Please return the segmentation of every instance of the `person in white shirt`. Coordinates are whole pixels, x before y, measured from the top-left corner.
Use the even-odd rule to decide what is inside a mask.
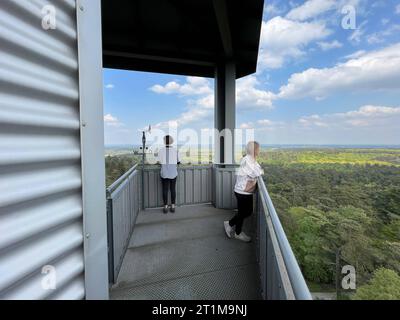
[[[161,171],[160,173],[162,185],[163,201],[164,205],[163,210],[164,214],[168,213],[168,196],[169,190],[171,195],[171,204],[170,211],[175,213],[176,192],[176,182],[178,174],[177,166],[180,162],[178,151],[175,147],[172,146],[173,142],[173,138],[169,135],[164,137],[164,142],[165,146],[161,148],[158,153],[158,161],[161,165]]]
[[[257,178],[263,174],[263,171],[260,165],[258,164],[257,159],[260,150],[260,146],[258,142],[252,141],[247,144],[246,151],[247,155],[243,157],[236,175],[236,181],[234,189],[234,192],[237,199],[238,211],[236,215],[229,221],[225,221],[224,224],[225,231],[228,237],[232,238],[233,231],[235,231],[233,237],[236,239],[246,242],[250,242],[251,238],[242,231],[243,221],[253,213],[253,195],[257,185]]]

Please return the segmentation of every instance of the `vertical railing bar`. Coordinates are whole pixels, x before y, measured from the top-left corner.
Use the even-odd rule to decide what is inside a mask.
[[[203,171],[204,170],[200,169],[200,177],[199,175],[200,181],[200,202],[199,200],[200,204],[203,200]]]
[[[107,192],[107,225],[108,235],[107,233],[108,239],[108,252],[109,274],[109,283],[113,284],[115,283],[114,272],[114,245],[113,224],[113,207],[112,200],[109,194]]]
[[[179,206],[180,206],[180,179],[181,171],[182,171],[180,167],[178,167],[178,175],[176,183],[176,205]]]
[[[195,203],[195,173],[194,169],[191,169],[192,183],[192,203]]]

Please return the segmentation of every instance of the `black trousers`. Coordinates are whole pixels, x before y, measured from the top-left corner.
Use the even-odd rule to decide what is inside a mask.
[[[171,194],[171,204],[175,204],[176,200],[176,178],[174,179],[167,179],[161,178],[162,184],[162,190],[164,206],[168,205],[168,193],[170,190]]]
[[[231,227],[236,226],[235,231],[238,235],[242,232],[242,228],[243,224],[245,218],[249,217],[253,212],[253,195],[245,195],[234,192],[237,199],[238,208],[238,212],[229,222],[229,223]]]

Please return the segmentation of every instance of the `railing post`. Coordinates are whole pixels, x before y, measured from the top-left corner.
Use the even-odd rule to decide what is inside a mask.
[[[108,254],[108,261],[109,277],[109,281],[110,285],[115,283],[114,274],[114,246],[113,225],[113,205],[111,195],[109,191],[107,190],[106,194],[107,200],[107,232]]]

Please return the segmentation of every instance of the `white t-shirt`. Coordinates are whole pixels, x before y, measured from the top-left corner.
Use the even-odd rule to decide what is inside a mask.
[[[174,179],[177,177],[178,173],[177,169],[177,165],[180,161],[180,158],[178,152],[176,148],[172,146],[166,147],[164,146],[159,149],[158,156],[158,160],[161,165],[161,177],[165,179]]]
[[[245,192],[246,186],[248,181],[253,181],[263,174],[263,171],[261,167],[253,157],[247,155],[242,158],[239,169],[237,170],[235,187],[234,190],[237,193],[247,195],[251,195],[252,193]]]

